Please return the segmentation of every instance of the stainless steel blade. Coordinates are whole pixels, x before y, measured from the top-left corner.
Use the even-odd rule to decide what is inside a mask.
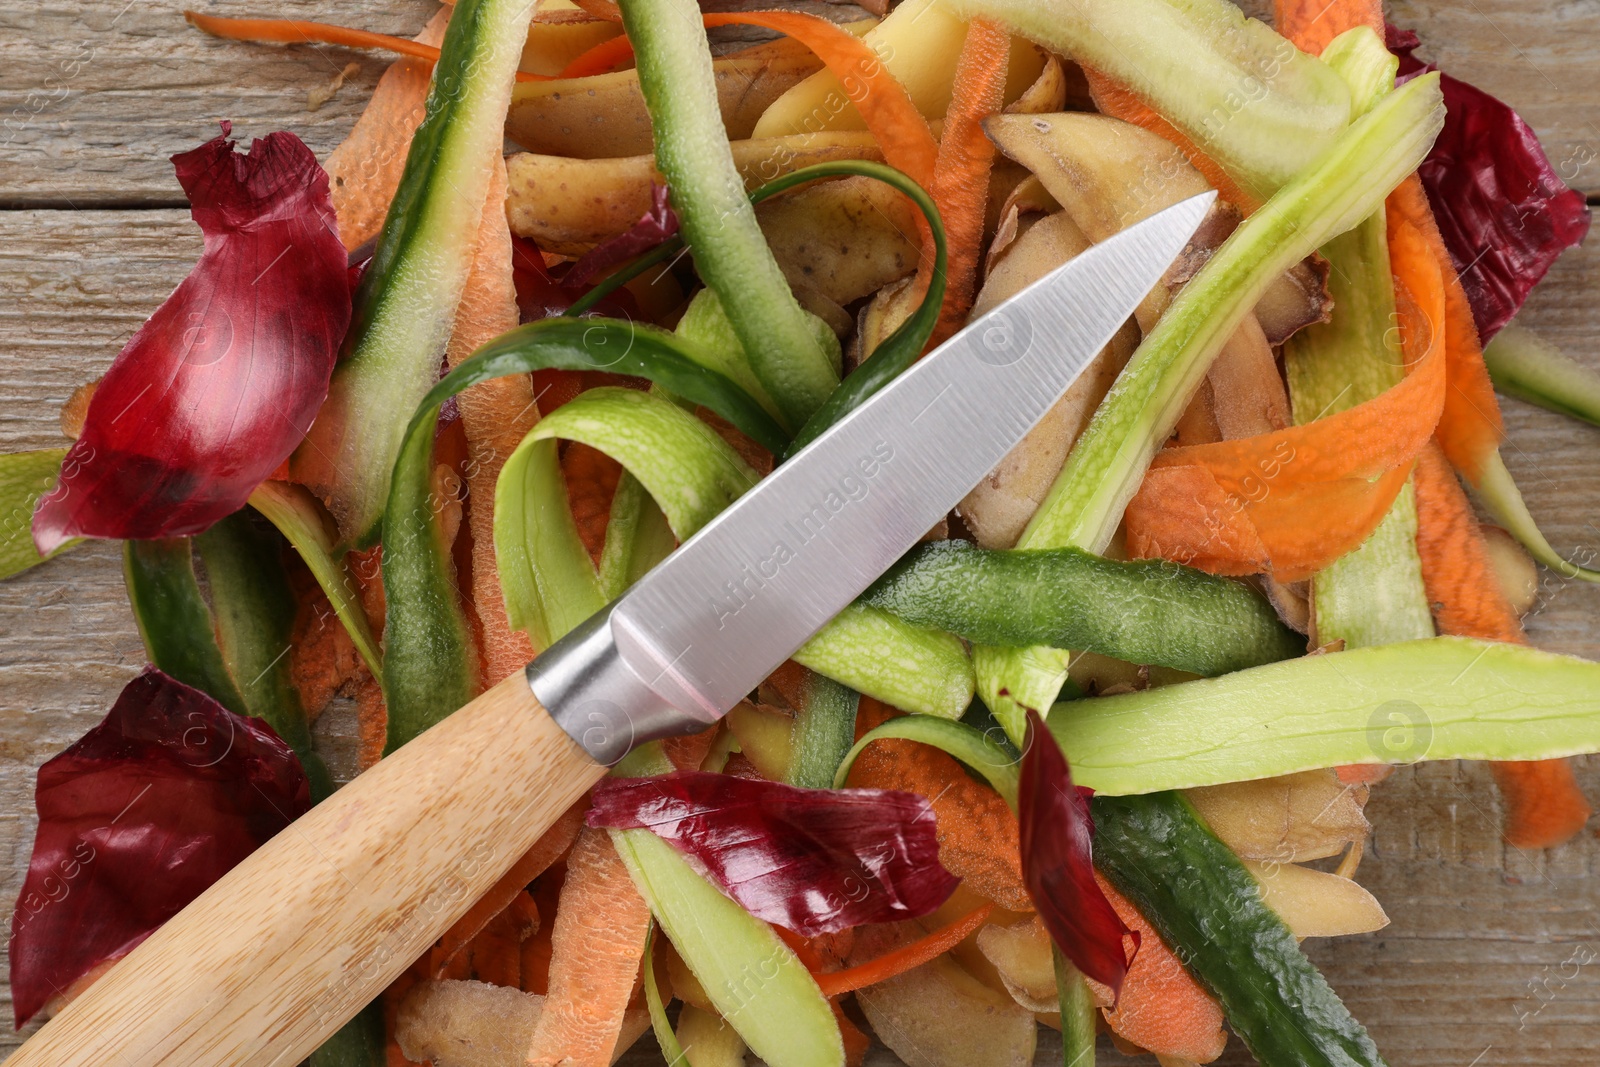
[[[616,603],[610,615],[611,636],[624,662],[668,704],[708,722],[725,713],[881,574],[978,483],[1060,398],[1163,274],[1208,212],[1214,193],[1172,206],[1087,251],[974,322],[792,458],[655,568]]]

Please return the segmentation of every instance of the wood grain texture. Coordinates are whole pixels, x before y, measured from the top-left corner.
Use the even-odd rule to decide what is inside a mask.
[[[1588,1065],[1600,1026],[1600,849],[1592,832],[1557,853],[1522,855],[1498,842],[1496,798],[1482,767],[1436,765],[1402,771],[1375,791],[1371,812],[1377,835],[1359,876],[1387,907],[1393,924],[1379,934],[1307,946],[1396,1067],[1468,1067],[1472,1064]],[[176,202],[168,156],[211,135],[213,117],[233,117],[244,136],[292,127],[323,156],[348,129],[384,63],[377,57],[318,47],[256,47],[211,41],[181,25],[178,3],[87,0],[73,4],[0,0],[0,204],[93,205]],[[32,210],[0,211],[0,450],[60,445],[56,411],[73,387],[98,374],[199,255],[199,235],[182,210]],[[144,658],[122,590],[118,553],[93,544],[0,585],[0,908],[15,899],[32,845],[32,780],[38,765],[96,723]],[[1392,0],[1392,19],[1422,31],[1427,55],[1518,106],[1582,187],[1600,192],[1599,119],[1600,4],[1592,0]],[[1507,399],[1508,461],[1556,548],[1591,559],[1600,556],[1600,431]],[[1600,250],[1577,250],[1564,257],[1521,318],[1577,358],[1600,368]],[[1541,647],[1600,659],[1600,589],[1546,574],[1529,633]],[[205,9],[223,14],[292,14],[409,35],[426,20],[430,0],[365,0],[359,5],[279,0],[268,6],[212,3]],[[306,112],[304,96],[352,58],[362,70],[320,112]],[[1600,761],[1587,760],[1579,778],[1591,797],[1600,799]],[[318,726],[318,743],[338,747],[342,739],[332,712]],[[627,1062],[657,1062],[647,1037]],[[26,1036],[0,1032],[0,1057]],[[85,47],[94,55],[69,77],[64,73]],[[1059,1062],[1045,1034],[1039,1062]],[[895,1062],[880,1048],[868,1060],[878,1067]],[[1103,1064],[1133,1063],[1101,1047]],[[1235,1045],[1222,1062],[1251,1062]],[[9,1019],[9,994],[0,987],[0,1015]]]

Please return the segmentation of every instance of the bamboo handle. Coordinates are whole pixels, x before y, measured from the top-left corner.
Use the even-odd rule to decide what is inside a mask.
[[[520,671],[365,773],[284,830],[162,927],[44,1027],[8,1061],[8,1067],[81,1067],[96,1064],[228,1067],[297,1063],[377,995],[468,908],[604,770],[570,739],[534,699]]]

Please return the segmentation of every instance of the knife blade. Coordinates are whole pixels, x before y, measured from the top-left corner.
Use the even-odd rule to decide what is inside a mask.
[[[528,671],[533,692],[570,734],[602,763],[613,763],[642,740],[701,729],[724,714],[869,585],[985,476],[1061,397],[1161,277],[1207,214],[1216,194],[1208,192],[1172,206],[1089,249],[976,320],[839,422],[712,521],[599,615],[553,646]]]

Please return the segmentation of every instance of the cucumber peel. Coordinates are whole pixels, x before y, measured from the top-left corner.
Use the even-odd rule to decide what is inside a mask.
[[[329,601],[367,667],[375,678],[382,678],[382,658],[346,562],[345,554],[336,548],[336,537],[325,520],[322,507],[303,487],[285,482],[267,481],[258,486],[249,499],[250,505],[271,522],[296,550]]]
[[[67,451],[64,447],[4,454],[0,454],[0,579],[7,578],[44,561],[35,548],[31,530],[31,520],[39,499],[55,486]],[[72,538],[53,551],[51,557],[82,543],[83,538]]]
[[[1509,531],[1538,562],[1566,577],[1591,582],[1600,582],[1600,573],[1571,562],[1560,556],[1537,525],[1501,455],[1497,448],[1487,459],[1475,488],[1478,496],[1490,514]]]
[[[711,52],[694,0],[625,0],[619,5],[627,37],[635,44],[640,88],[652,120],[657,165],[668,183],[687,244],[705,284],[716,291],[756,375],[792,427],[800,426],[827,398],[839,381],[809,315],[797,302],[760,229],[730,149],[717,98]]]
[[[404,169],[371,261],[355,295],[351,327],[325,403],[306,440],[290,460],[296,476],[327,502],[346,542],[364,547],[378,540],[394,466],[401,451],[406,419],[436,380],[470,268],[493,167],[500,165],[504,120],[534,5],[522,0],[462,0],[454,7],[434,70],[423,119],[412,140]]]
[[[1296,422],[1303,424],[1373,399],[1402,381],[1405,355],[1393,329],[1397,309],[1388,251],[1386,216],[1380,211],[1323,245],[1320,251],[1330,264],[1328,288],[1334,304],[1330,321],[1305,327],[1287,340],[1284,349],[1285,369]],[[1310,584],[1317,643],[1343,642],[1346,649],[1430,637],[1435,631],[1416,544],[1418,521],[1413,487],[1409,479],[1378,526],[1362,545],[1317,573]],[[1399,61],[1370,28],[1361,25],[1338,36],[1323,50],[1322,59],[1348,81],[1357,113],[1363,114],[1392,90]]]
[[[1262,596],[1243,584],[1160,560],[1113,562],[1076,549],[990,551],[959,540],[922,545],[902,559],[863,595],[863,603],[882,608],[912,624],[947,631],[973,642],[997,646],[1044,645],[1090,651],[1139,664],[1155,664],[1210,676],[1302,655],[1305,641],[1284,626]]]
[[[977,771],[1006,802],[1013,811],[1017,810],[1020,785],[1019,759],[1012,750],[1004,747],[982,731],[966,723],[924,715],[910,715],[890,719],[861,737],[843,758],[831,784],[833,788],[843,788],[855,761],[868,745],[879,739],[895,738],[915,741],[935,747]]]
[[[1107,795],[1126,795],[1258,779],[1346,764],[1386,764],[1455,759],[1507,761],[1541,760],[1600,751],[1600,663],[1515,645],[1452,637],[1439,637],[1284,661],[1216,678],[1058,705],[1048,723],[1071,763],[1075,782]]]
[[[1263,1067],[1382,1067],[1384,1062],[1373,1042],[1307,957],[1282,919],[1263,902],[1257,881],[1228,847],[1214,836],[1181,794],[1164,792],[1138,797],[1095,797],[1093,801],[1095,867],[1136,907],[1193,976],[1219,999],[1232,1027]]]
[[[1500,392],[1559,413],[1600,426],[1600,375],[1576,361],[1530,330],[1511,324],[1503,328],[1484,348],[1485,362],[1494,385]]]
[[[848,606],[791,656],[795,661],[850,688],[906,711],[952,719],[959,718],[974,696],[973,666],[961,641],[951,634],[913,626],[884,611],[860,603]]]
[[[769,925],[755,918],[693,870],[671,846],[647,830],[610,830],[614,845],[651,911],[720,1014],[757,1056],[773,1067],[842,1067],[844,1060],[842,1037],[831,1007],[805,967]]]
[[[297,753],[307,776],[314,805],[334,791],[333,779],[320,755],[314,752],[307,711],[292,680],[287,650],[291,643],[298,608],[281,561],[282,541],[273,531],[258,528],[246,513],[234,513],[195,538],[194,545],[205,568],[211,598],[215,635],[225,664],[250,714],[263,720]]]

